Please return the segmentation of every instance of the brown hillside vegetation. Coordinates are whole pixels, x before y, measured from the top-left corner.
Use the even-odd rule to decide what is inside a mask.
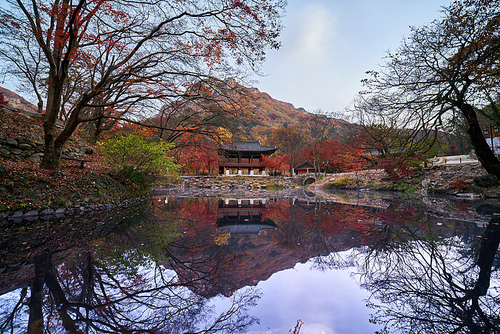
[[[250,88],[237,84],[239,92],[242,94],[244,102],[244,109],[249,116],[238,118],[238,127],[239,133],[234,133],[235,139],[262,140],[266,143],[266,138],[277,128],[294,126],[300,129],[304,128],[304,119],[314,111],[308,111],[301,107],[297,108],[291,103],[278,100],[271,97],[268,93],[259,91],[257,88]],[[335,132],[330,134],[332,138],[349,137],[359,132],[361,127],[357,124],[348,122],[342,119],[336,119]],[[329,113],[334,111],[325,111]]]
[[[240,134],[236,134],[237,139],[263,139],[271,132],[273,128],[277,128],[291,126],[300,126],[300,121],[308,112],[303,108],[296,108],[293,104],[277,100],[271,97],[268,93],[259,91],[257,88],[250,88],[237,84],[240,92],[244,96],[245,104],[244,108],[249,116],[248,118],[240,120],[239,125]]]
[[[109,203],[144,194],[146,190],[120,179],[111,177],[108,169],[101,162],[100,157],[96,154],[84,155],[83,151],[91,147],[77,136],[73,137],[65,148],[65,155],[88,160],[85,164],[85,168],[81,169],[78,162],[64,159],[59,170],[53,171],[39,169],[39,161],[33,158],[43,151],[43,120],[40,114],[25,111],[13,108],[0,106],[0,212],[21,210],[26,211],[45,208],[77,207],[100,203]],[[27,102],[16,94],[10,95],[7,99],[10,105],[11,99]],[[14,148],[24,153],[11,154]],[[30,146],[33,148],[21,150],[21,148]],[[30,152],[29,156],[24,152]]]

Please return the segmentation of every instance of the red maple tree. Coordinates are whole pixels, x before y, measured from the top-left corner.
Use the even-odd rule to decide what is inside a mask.
[[[20,0],[0,8],[0,47],[6,66],[19,69],[14,75],[21,74],[40,99],[45,101],[44,140],[44,154],[40,168],[57,169],[64,146],[80,124],[106,119],[125,120],[134,123],[140,123],[157,112],[162,104],[174,101],[199,82],[216,81],[230,73],[237,78],[240,66],[245,65],[247,69],[256,70],[264,58],[264,50],[280,46],[277,40],[280,29],[280,13],[285,5],[284,0],[217,0],[201,3],[195,0],[134,1],[133,5],[119,0],[32,1],[27,4]],[[64,122],[62,131],[55,130],[58,119]]]
[[[269,156],[261,155],[263,165],[281,174],[281,173],[290,168],[289,163],[289,159],[288,155],[284,155],[280,156],[280,155],[275,154],[271,156]]]

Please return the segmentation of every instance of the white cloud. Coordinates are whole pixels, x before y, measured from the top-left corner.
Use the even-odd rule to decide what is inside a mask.
[[[284,52],[288,51],[293,61],[300,61],[304,64],[308,64],[317,66],[325,63],[328,59],[330,45],[334,39],[335,33],[335,19],[333,14],[327,6],[319,3],[311,4],[304,7],[301,13],[296,13],[297,17],[296,25],[292,27],[288,27],[289,31],[284,37]]]
[[[282,46],[280,50],[268,52],[268,60],[264,65],[263,72],[269,76],[257,79],[261,82],[257,87],[277,99],[303,107],[310,111],[318,109],[329,110],[342,110],[350,104],[357,93],[362,89],[361,80],[366,77],[365,71],[377,69],[377,64],[383,63],[384,50],[397,48],[403,36],[409,33],[409,26],[425,24],[438,16],[438,8],[451,0],[422,0],[418,2],[399,0],[382,0],[374,2],[373,0],[288,0],[289,5],[283,21],[285,26],[281,38]]]

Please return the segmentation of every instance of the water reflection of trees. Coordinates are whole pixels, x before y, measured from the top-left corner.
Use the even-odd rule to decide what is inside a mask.
[[[5,291],[0,298],[0,332],[39,333],[64,331],[74,333],[198,333],[235,332],[242,331],[257,319],[248,316],[247,310],[254,305],[259,296],[257,290],[243,289],[234,294],[226,310],[218,314],[213,310],[210,299],[197,295],[187,288],[192,282],[180,278],[159,259],[158,251],[163,240],[165,246],[173,236],[170,228],[157,226],[162,223],[152,217],[158,214],[154,207],[150,214],[120,233],[85,246],[55,253],[48,251],[33,258],[32,272],[24,273],[30,276],[15,291]],[[166,215],[163,222],[169,221],[173,218]]]
[[[175,201],[176,210],[179,214],[179,230],[183,233],[171,242],[165,249],[171,264],[179,276],[191,282],[193,291],[208,297],[221,293],[228,296],[241,287],[249,285],[255,285],[260,281],[268,279],[273,273],[294,267],[296,263],[315,258],[317,268],[324,269],[347,266],[345,262],[336,252],[374,242],[383,236],[380,226],[373,224],[374,216],[366,207],[321,202],[317,200],[303,202],[291,199],[268,199],[262,214],[262,220],[271,221],[278,226],[276,230],[262,231],[260,235],[233,235],[227,243],[220,243],[215,222],[217,201],[197,199]],[[164,207],[167,213],[174,200],[169,200],[169,205]]]
[[[498,224],[490,224],[480,243],[471,238],[481,231],[473,224],[448,222],[433,218],[420,207],[395,203],[385,208],[327,203],[317,200],[268,200],[261,218],[273,221],[278,229],[255,235],[238,235],[223,240],[217,228],[217,199],[163,199],[155,199],[147,214],[134,217],[127,228],[102,240],[67,251],[37,253],[31,277],[16,286],[16,290],[0,298],[0,331],[25,332],[28,323],[32,333],[51,332],[140,333],[208,333],[241,331],[255,320],[247,314],[260,295],[254,290],[241,287],[254,285],[279,271],[314,258],[314,267],[321,270],[357,265],[362,273],[362,283],[372,294],[368,304],[375,309],[373,320],[384,325],[386,332],[498,332],[500,305],[498,285],[498,267],[491,270],[499,237]],[[210,306],[212,297],[220,294],[231,297],[232,303],[222,314],[214,314]],[[339,253],[354,248],[360,256],[351,258],[341,257]],[[496,281],[494,287],[488,290],[490,278]]]
[[[372,321],[383,325],[385,333],[399,332],[418,333],[500,333],[500,298],[499,265],[495,261],[495,256],[500,240],[500,219],[496,218],[489,223],[479,243],[457,234],[446,238],[429,228],[429,219],[423,213],[405,212],[405,224],[391,226],[388,231],[388,238],[369,248],[355,259],[360,262],[362,285],[372,293],[368,301],[368,306],[374,309]]]
[[[19,289],[18,301],[4,304],[2,308],[2,319],[5,319],[1,325],[0,332],[25,332],[27,327],[29,333],[39,333],[56,331],[60,328],[72,333],[137,333],[141,332],[154,333],[207,333],[240,331],[256,320],[246,315],[247,309],[255,304],[258,294],[251,290],[244,290],[234,295],[230,307],[224,312],[218,315],[212,313],[208,299],[195,295],[176,280],[170,273],[159,266],[132,276],[125,276],[118,272],[113,273],[88,251],[76,251],[75,255],[70,253],[71,260],[66,259],[63,265],[55,265],[55,256],[49,253],[37,256],[35,260],[35,272],[31,286]],[[29,319],[25,328],[21,328],[25,322],[23,315],[26,311],[24,305],[28,306]]]

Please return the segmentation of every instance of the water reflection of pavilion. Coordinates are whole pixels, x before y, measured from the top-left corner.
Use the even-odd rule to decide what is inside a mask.
[[[228,231],[230,235],[241,234],[259,234],[264,230],[276,230],[276,224],[269,218],[263,218],[263,211],[265,210],[268,203],[274,201],[271,199],[263,199],[259,198],[245,199],[236,199],[227,198],[223,199],[219,199],[217,215],[217,226],[219,230]]]

